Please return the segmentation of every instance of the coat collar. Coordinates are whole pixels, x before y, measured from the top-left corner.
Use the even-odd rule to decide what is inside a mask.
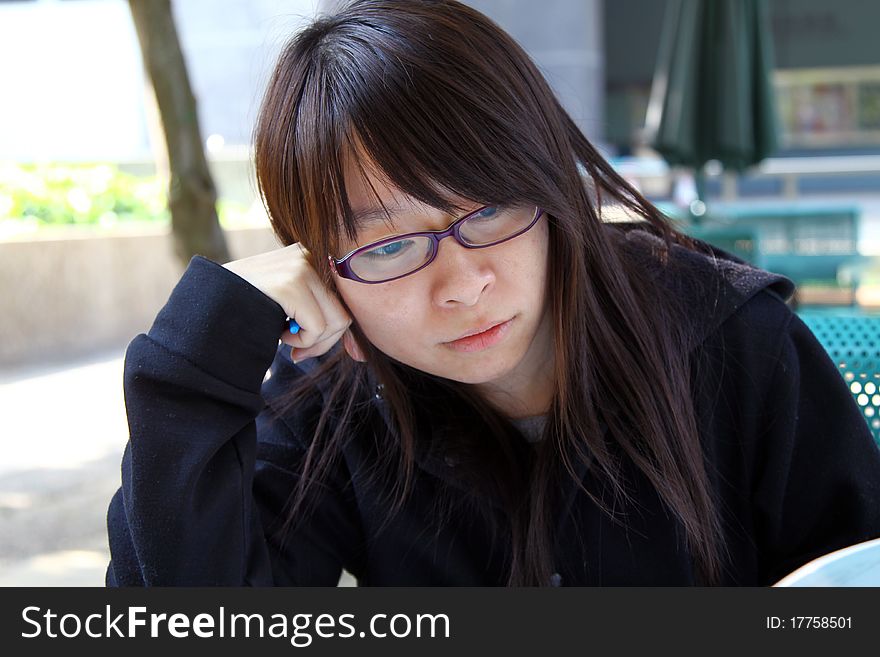
[[[674,243],[663,265],[665,245],[662,239],[644,230],[645,222],[623,222],[608,225],[616,227],[616,236],[625,254],[653,274],[658,283],[682,301],[682,306],[688,309],[688,320],[693,322],[689,346],[692,350],[699,345],[744,304],[761,291],[767,289],[785,302],[789,301],[795,290],[794,282],[784,276],[757,268],[730,253],[696,239],[706,253],[697,252]]]
[[[467,492],[467,488],[456,475],[456,462],[453,457],[442,452],[442,440],[439,432],[433,423],[427,423],[429,435],[420,438],[415,447],[414,458],[416,465],[421,469],[451,485]],[[366,371],[367,385],[368,390],[372,397],[370,401],[383,420],[386,427],[395,440],[400,439],[395,424],[392,420],[390,409],[384,398],[384,385],[377,377],[371,368],[367,367]]]

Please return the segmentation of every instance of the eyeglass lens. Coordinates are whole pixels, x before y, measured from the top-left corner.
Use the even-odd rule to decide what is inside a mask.
[[[429,261],[432,255],[433,245],[431,237],[422,235],[413,235],[378,246],[360,253],[350,260],[351,271],[364,280],[376,282],[402,276],[414,271]],[[478,246],[487,246],[507,239],[526,229],[535,217],[536,207],[487,207],[467,219],[458,227],[461,238],[467,245]]]

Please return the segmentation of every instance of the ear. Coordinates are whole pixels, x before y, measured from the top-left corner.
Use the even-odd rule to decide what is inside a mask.
[[[366,359],[351,333],[348,329],[343,335],[342,339],[344,348],[353,360],[365,363]]]

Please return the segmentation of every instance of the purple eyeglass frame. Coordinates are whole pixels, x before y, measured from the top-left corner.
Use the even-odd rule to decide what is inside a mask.
[[[468,244],[461,238],[460,227],[463,222],[492,206],[483,206],[456,220],[445,229],[436,231],[423,231],[396,235],[356,248],[341,258],[337,259],[328,254],[329,265],[332,271],[341,277],[366,284],[375,284],[389,282],[415,273],[431,264],[438,254],[440,241],[453,235],[457,242],[465,248],[478,249],[497,245],[519,236],[531,229],[537,222],[544,212],[542,208],[536,206],[534,216],[528,225],[521,230],[501,240],[487,244],[479,245]],[[361,278],[351,270],[349,262],[353,257],[364,251],[406,238],[426,236],[432,240],[432,255],[424,264],[412,271],[402,275],[379,281],[368,281]]]

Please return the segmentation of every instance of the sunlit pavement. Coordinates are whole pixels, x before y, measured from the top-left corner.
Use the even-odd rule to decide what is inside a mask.
[[[103,586],[109,555],[106,533],[106,509],[120,482],[120,460],[128,435],[122,386],[123,358],[122,352],[62,367],[0,372],[0,435],[3,439],[0,460],[0,586]],[[355,586],[355,580],[347,573],[343,573],[340,586]]]
[[[0,436],[3,440],[0,455],[0,586],[102,586],[109,556],[105,521],[108,502],[119,485],[121,456],[128,434],[122,390],[122,351],[57,368],[44,367],[0,372]]]

